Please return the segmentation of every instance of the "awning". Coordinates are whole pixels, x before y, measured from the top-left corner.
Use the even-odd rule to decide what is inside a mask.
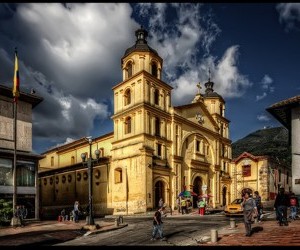
[[[191,191],[184,190],[184,192],[183,190],[180,194],[179,192],[179,196],[184,197],[198,196],[197,195],[195,192]]]

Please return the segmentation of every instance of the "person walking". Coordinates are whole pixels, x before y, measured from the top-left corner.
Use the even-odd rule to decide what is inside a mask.
[[[184,212],[186,215],[187,211],[187,205],[186,201],[184,197],[182,197],[181,202],[181,211],[183,216]]]
[[[17,205],[16,208],[15,212],[15,216],[19,222],[22,227],[24,226],[24,222],[23,217],[21,206]]]
[[[282,185],[279,189],[279,193],[277,195],[275,199],[274,206],[274,208],[278,217],[279,224],[281,227],[284,223],[285,226],[288,226],[287,215],[287,209],[289,205],[289,198],[288,194],[286,194],[283,186]]]
[[[162,208],[164,204],[163,199],[161,197],[158,203],[158,208]]]
[[[165,208],[166,207],[162,206],[155,212],[153,219],[153,228],[151,241],[156,240],[156,236],[158,232],[160,238],[162,241],[166,240],[163,233],[163,228],[162,215],[164,212]]]
[[[75,201],[74,206],[74,220],[77,224],[79,221],[79,212],[80,214],[79,206],[79,202],[77,201]]]
[[[296,198],[295,193],[291,193],[290,198],[290,210],[291,214],[290,215],[292,220],[296,220],[297,211],[299,206],[299,202],[297,196]]]
[[[251,229],[251,225],[253,222],[253,217],[257,216],[257,209],[255,201],[250,195],[250,193],[248,190],[244,192],[243,200],[242,204],[243,208],[244,223],[246,232],[246,235],[244,236],[250,237],[252,232]]]
[[[258,214],[257,216],[258,222],[261,222],[262,214],[262,209],[263,209],[261,200],[261,196],[260,196],[258,191],[255,191],[254,194],[255,197],[254,198],[256,205]]]

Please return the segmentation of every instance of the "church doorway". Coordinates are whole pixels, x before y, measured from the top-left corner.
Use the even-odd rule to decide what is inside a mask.
[[[224,207],[227,203],[227,198],[226,200],[227,192],[227,188],[225,185],[222,190],[222,204]]]
[[[158,204],[161,197],[163,199],[164,203],[166,203],[165,196],[165,186],[163,182],[161,181],[157,181],[155,185],[155,200],[154,207],[157,208],[158,208]]]
[[[192,196],[193,198],[193,208],[196,208],[197,206],[198,197],[201,193],[202,195],[202,181],[201,177],[197,176],[199,177],[196,177],[193,183],[193,192],[197,194],[197,196]]]

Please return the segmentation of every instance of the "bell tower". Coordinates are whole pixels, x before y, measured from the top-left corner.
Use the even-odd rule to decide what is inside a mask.
[[[171,93],[172,87],[161,80],[161,76],[163,61],[155,49],[150,47],[147,41],[148,33],[142,26],[135,31],[136,40],[135,44],[127,49],[121,59],[122,81],[113,87],[114,97],[114,113],[112,118],[114,125],[114,138],[112,144],[112,165],[113,176],[124,176],[111,181],[115,183],[112,188],[112,201],[113,207],[124,207],[128,213],[144,212],[148,209],[153,209],[156,203],[155,191],[153,180],[154,176],[153,171],[158,169],[157,166],[165,170],[168,165],[168,156],[171,151],[171,125],[172,119],[170,114],[171,110]],[[166,192],[167,188],[162,184],[162,189]],[[122,209],[114,213],[122,213]],[[165,192],[163,197],[168,197]],[[160,181],[154,181],[156,183]]]

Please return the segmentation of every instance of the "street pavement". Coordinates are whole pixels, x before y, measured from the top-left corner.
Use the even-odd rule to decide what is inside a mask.
[[[119,229],[128,226],[126,223],[117,223],[112,215],[110,221],[95,218],[95,224],[100,226],[96,229],[86,229],[86,221],[82,220],[77,223],[70,221],[61,222],[55,221],[33,221],[27,220],[25,227],[0,227],[0,246],[22,246],[54,245],[62,243],[64,246],[73,245],[72,242],[81,238],[87,240],[90,235],[96,234]],[[195,245],[208,247],[225,246],[300,246],[300,219],[294,220],[289,220],[288,226],[279,226],[276,220],[274,211],[270,211],[265,214],[261,223],[256,222],[252,226],[252,233],[251,237],[245,237],[245,231],[244,224],[240,222],[232,221],[227,226],[214,229],[201,237],[202,241],[185,242],[184,245],[195,246]],[[195,212],[187,215],[183,215],[173,212],[172,217],[181,216],[200,216]],[[165,242],[158,243],[162,245],[168,245],[168,240]],[[140,216],[152,216],[152,214],[148,213]],[[152,245],[158,246],[155,241]],[[126,222],[126,215],[123,220]]]

